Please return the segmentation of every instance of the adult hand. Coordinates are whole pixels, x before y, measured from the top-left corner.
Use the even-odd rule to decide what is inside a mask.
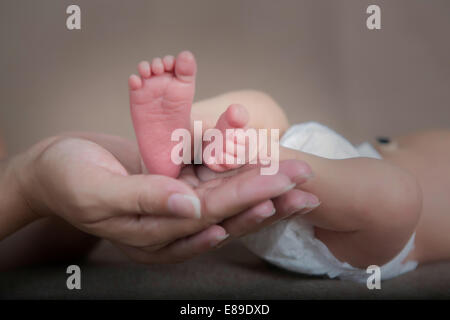
[[[161,176],[140,174],[138,150],[128,142],[112,136],[86,135],[59,137],[37,145],[21,161],[24,170],[18,172],[21,191],[30,208],[37,216],[58,215],[85,232],[110,240],[122,249],[135,260],[146,263],[182,261],[216,246],[227,237],[228,233],[218,224],[242,212],[242,216],[253,216],[264,203],[285,193],[293,188],[302,176],[308,177],[311,169],[305,164],[298,161],[296,166],[280,164],[280,172],[272,176],[261,176],[257,167],[231,177],[218,178],[207,182],[197,181],[192,167],[187,167],[179,180]],[[238,226],[243,220],[228,220],[227,225]]]

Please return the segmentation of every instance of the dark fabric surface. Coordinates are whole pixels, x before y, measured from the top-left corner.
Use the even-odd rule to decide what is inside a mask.
[[[80,262],[82,273],[82,290],[67,290],[66,285],[66,265],[50,265],[4,272],[0,274],[0,297],[4,299],[133,299],[428,299],[432,298],[445,299],[450,298],[450,262],[420,266],[417,270],[391,280],[382,282],[381,290],[368,290],[365,285],[344,281],[305,276],[284,271],[270,265],[259,259],[238,243],[233,243],[225,247],[182,264],[145,266],[116,258],[117,253],[110,247],[103,247],[96,255],[100,257],[90,261]]]

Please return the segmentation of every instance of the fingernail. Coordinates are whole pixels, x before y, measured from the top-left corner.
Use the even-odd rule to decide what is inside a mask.
[[[298,184],[295,183],[293,183],[287,186],[283,189],[282,193],[284,193],[291,190]]]
[[[201,209],[200,200],[195,196],[176,193],[171,195],[168,200],[168,209],[174,214],[189,218],[197,218],[197,219],[201,217]]]
[[[318,207],[319,205],[320,207],[321,202],[316,202],[312,203],[307,203],[304,207],[305,210],[298,212],[303,215],[304,214],[306,214],[310,212],[314,209]]]
[[[264,211],[260,213],[257,214],[256,222],[259,223],[260,223],[268,218],[272,216],[276,213],[276,209],[274,208],[273,207],[272,211],[268,211],[264,212]]]
[[[298,184],[298,183],[302,183],[313,178],[315,176],[313,172],[310,172],[306,174],[301,174],[293,177],[291,180],[292,181]]]
[[[219,248],[225,243],[225,241],[229,236],[229,234],[223,234],[225,235],[220,235],[216,237],[215,241],[213,242],[212,247]]]
[[[311,200],[309,201],[304,202],[306,203],[297,204],[299,205],[295,205],[288,211],[289,213],[288,217],[289,216],[295,213],[301,214],[305,214],[311,211],[320,205],[320,202],[314,201],[315,200]]]

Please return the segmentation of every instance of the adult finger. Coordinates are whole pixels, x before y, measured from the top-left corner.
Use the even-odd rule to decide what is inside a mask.
[[[216,247],[226,239],[227,239],[229,235],[224,228],[218,225],[212,225],[204,230],[191,236],[178,240],[154,253],[154,255],[158,257],[158,262],[163,263],[181,262],[192,258],[208,251]]]
[[[229,218],[221,224],[230,235],[230,239],[242,236],[251,233],[256,232],[261,229],[278,221],[289,217],[294,214],[305,214],[317,207],[320,203],[314,195],[297,189],[293,189],[271,201],[264,202],[256,206],[237,216]]]
[[[294,189],[289,192],[278,197],[274,202],[276,209],[284,218],[291,215],[295,213],[301,214],[305,214],[316,208],[320,205],[320,201],[316,195],[297,189]]]
[[[240,214],[230,218],[224,221],[221,225],[230,235],[231,238],[236,238],[251,232],[255,230],[260,226],[262,222],[275,214],[276,212],[275,206],[271,200],[266,200]]]
[[[125,176],[110,174],[96,187],[98,206],[107,208],[107,212],[110,216],[131,215],[144,215],[174,217],[195,218],[200,218],[201,214],[200,201],[193,189],[184,183],[175,179],[168,177],[156,175],[141,175]]]
[[[274,198],[294,188],[295,184],[284,174],[269,175],[264,176],[259,174],[259,169],[255,169],[232,177],[220,184],[216,184],[214,188],[208,188],[203,192],[199,191],[200,196],[203,201],[203,207],[205,214],[207,213],[208,217],[217,221],[221,221],[227,218],[245,210],[259,203],[268,199]]]
[[[123,251],[134,261],[145,264],[166,263],[172,263],[181,262],[192,258],[198,255],[206,252],[214,248],[225,240],[228,236],[225,230],[221,227],[217,225],[213,225],[196,234],[176,241],[156,251],[152,248],[138,248],[129,246],[125,246],[121,244],[115,244]]]

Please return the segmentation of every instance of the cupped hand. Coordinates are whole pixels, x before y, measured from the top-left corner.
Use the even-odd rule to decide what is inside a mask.
[[[260,176],[260,167],[248,165],[237,170],[229,171],[225,173],[217,173],[212,171],[205,166],[188,166],[183,169],[179,178],[195,189],[202,197],[207,199],[208,212],[224,212],[218,216],[229,216],[223,220],[218,222],[219,219],[212,220],[210,225],[201,231],[166,245],[140,248],[122,247],[133,258],[145,263],[160,262],[176,262],[183,261],[204,253],[224,244],[229,241],[257,231],[280,220],[285,219],[294,214],[305,214],[317,207],[320,203],[317,197],[310,193],[300,190],[301,185],[309,180],[313,176],[310,168],[305,162],[296,160],[288,160],[280,162],[279,174],[288,177],[291,183],[278,197],[267,188],[271,182],[276,181],[272,176]],[[244,201],[251,201],[252,205],[238,214],[226,214],[229,210],[236,211],[234,206]],[[237,194],[236,184],[243,184],[248,183],[248,189],[250,193]],[[258,200],[265,197],[262,201]]]
[[[178,180],[162,176],[141,174],[138,150],[131,142],[115,137],[91,134],[78,134],[59,137],[38,145],[28,153],[27,174],[22,174],[20,178],[24,196],[31,209],[39,216],[58,215],[76,227],[88,233],[110,240],[125,251],[132,258],[142,263],[173,262],[182,261],[217,246],[230,234],[243,231],[243,222],[257,224],[260,218],[269,215],[260,208],[270,208],[271,199],[276,199],[307,179],[310,174],[310,168],[300,161],[294,166],[280,164],[280,172],[272,176],[261,176],[257,167],[230,177],[219,177],[206,182],[198,178],[193,167],[186,167]],[[254,216],[260,217],[253,222]]]

